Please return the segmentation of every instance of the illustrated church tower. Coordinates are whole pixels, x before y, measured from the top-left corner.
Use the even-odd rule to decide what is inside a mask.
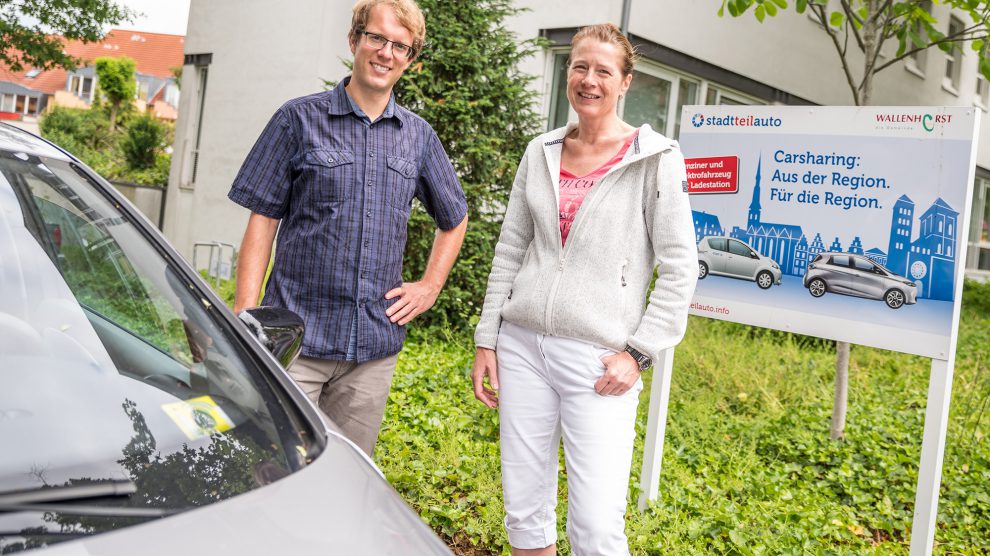
[[[762,155],[759,161],[755,179],[755,183],[752,200],[749,208],[747,228],[751,230],[759,226],[761,217],[760,192],[761,170]]]
[[[909,255],[911,248],[912,231],[915,206],[913,201],[903,194],[895,203],[893,210],[887,256],[887,268],[899,275],[907,277]]]
[[[911,244],[908,269],[912,273],[909,277],[920,282],[920,296],[936,300],[951,301],[954,296],[955,258],[957,249],[956,238],[958,231],[958,213],[940,197],[919,217],[920,229],[919,238]]]

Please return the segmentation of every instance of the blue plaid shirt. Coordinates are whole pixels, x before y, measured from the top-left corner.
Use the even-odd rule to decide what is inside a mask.
[[[467,214],[466,200],[454,170],[435,132],[424,120],[390,100],[388,111],[370,125],[356,113],[345,90],[349,77],[332,90],[288,101],[276,112],[246,158],[229,192],[228,198],[256,213],[280,220],[274,264],[262,304],[284,307],[300,314],[306,325],[302,354],[309,357],[340,360],[348,358],[348,342],[356,319],[357,336],[353,359],[360,363],[392,355],[401,350],[406,328],[390,322],[384,311],[395,301],[383,298],[386,292],[402,284],[402,260],[412,199],[417,198],[442,230],[455,228]]]

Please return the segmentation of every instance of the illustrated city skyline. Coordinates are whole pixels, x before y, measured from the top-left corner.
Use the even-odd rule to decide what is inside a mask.
[[[762,218],[761,191],[761,156],[758,160],[751,202],[748,208],[745,228],[735,225],[727,235],[717,215],[697,210],[692,210],[697,242],[707,236],[728,236],[744,242],[761,254],[776,261],[784,274],[803,277],[809,263],[821,252],[845,252],[866,256],[894,273],[912,280],[918,285],[919,298],[948,301],[953,300],[955,289],[956,242],[959,213],[939,196],[917,219],[920,231],[914,240],[915,202],[907,195],[902,195],[895,201],[891,214],[890,233],[886,252],[876,246],[864,250],[860,236],[856,234],[844,249],[837,234],[826,249],[821,232],[815,232],[811,240],[801,225],[764,222]]]

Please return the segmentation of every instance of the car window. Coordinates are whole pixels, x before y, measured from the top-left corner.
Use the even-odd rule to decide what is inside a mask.
[[[740,255],[744,256],[751,257],[753,252],[750,248],[741,242],[734,240],[729,240],[729,251],[731,254]]]
[[[0,337],[0,407],[14,408],[14,426],[0,428],[0,444],[6,447],[0,461],[0,492],[76,485],[107,480],[133,480],[136,493],[99,503],[115,507],[185,510],[211,503],[257,488],[299,470],[321,450],[314,433],[272,375],[250,356],[213,307],[140,230],[99,191],[100,185],[70,162],[21,153],[0,151]],[[11,514],[21,526],[38,528],[41,545],[140,523],[144,520],[110,514],[98,519],[56,512]],[[0,511],[0,531],[13,528]]]
[[[724,238],[709,238],[708,240],[709,246],[713,249],[720,251],[727,251],[727,245],[726,247],[727,240]]]
[[[831,257],[830,263],[837,266],[848,267],[849,265],[849,257],[845,255],[836,255]]]
[[[875,266],[872,262],[867,259],[853,257],[852,260],[854,268],[858,270],[869,272],[876,272]]]

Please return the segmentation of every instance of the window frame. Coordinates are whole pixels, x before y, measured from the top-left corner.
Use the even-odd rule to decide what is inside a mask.
[[[990,257],[990,178],[984,177],[975,177],[970,229],[967,235],[967,243],[968,249],[965,269],[967,274],[990,278],[990,265],[985,269],[979,268],[981,250],[986,250]],[[985,237],[982,236],[984,227],[988,230]]]
[[[960,89],[961,68],[963,60],[963,49],[957,44],[953,44],[949,52],[943,52],[946,63],[942,79],[942,88],[958,97]],[[948,36],[965,29],[965,24],[957,17],[950,15],[947,33]]]

